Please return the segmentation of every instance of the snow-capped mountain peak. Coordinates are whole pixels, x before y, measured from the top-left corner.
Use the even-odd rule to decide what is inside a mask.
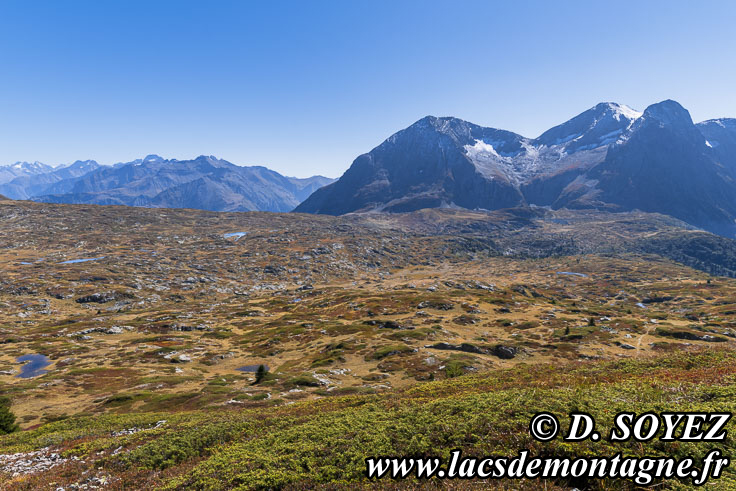
[[[4,166],[0,166],[0,184],[8,182],[18,177],[38,175],[39,174],[44,174],[53,170],[53,168],[40,162],[30,162],[20,161],[9,165]]]
[[[449,203],[469,209],[498,209],[528,204],[556,207],[602,207],[608,209],[636,209],[665,213],[703,228],[732,236],[736,231],[736,131],[733,120],[717,120],[694,125],[688,112],[675,101],[665,101],[648,107],[643,113],[621,104],[606,102],[597,105],[532,139],[498,129],[482,127],[452,118],[426,118],[395,134],[373,150],[358,157],[338,181],[317,191],[297,208],[298,212],[340,214],[367,211],[405,212],[428,207],[444,207]],[[677,200],[672,199],[673,185],[677,190]]]
[[[560,146],[565,153],[570,153],[582,150],[587,150],[609,145],[615,141],[632,127],[633,123],[642,117],[642,113],[622,104],[606,102],[601,103],[566,122],[547,131],[535,140],[538,144],[545,145],[549,147]]]
[[[50,167],[38,161],[31,162],[21,161],[19,161],[9,166],[14,169],[40,170]]]
[[[643,115],[643,112],[637,111],[626,105],[615,103],[605,103],[612,113],[613,117],[619,122],[622,118],[631,121],[635,120],[639,118]]]

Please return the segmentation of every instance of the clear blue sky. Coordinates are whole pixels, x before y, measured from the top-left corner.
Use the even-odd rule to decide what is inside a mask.
[[[639,109],[669,97],[682,103],[697,120],[736,115],[736,2],[732,1],[441,1],[199,1],[68,1],[0,0],[0,164],[33,159],[54,164],[89,158],[108,164],[156,153],[173,159],[212,154],[241,165],[262,164],[289,175],[340,175],[356,156],[369,150],[393,133],[427,114],[456,116],[480,124],[534,136],[601,101],[617,101]]]

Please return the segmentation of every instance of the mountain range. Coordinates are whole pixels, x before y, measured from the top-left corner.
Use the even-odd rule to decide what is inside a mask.
[[[615,212],[636,210],[665,214],[726,237],[736,237],[736,119],[714,119],[695,124],[686,109],[676,102],[668,99],[639,112],[619,103],[602,103],[532,139],[507,130],[483,127],[454,117],[426,117],[391,136],[368,153],[359,156],[338,180],[317,176],[304,179],[287,177],[261,166],[243,167],[208,155],[189,160],[165,159],[156,155],[105,167],[90,159],[55,168],[38,162],[20,162],[0,168],[0,194],[12,199],[28,199],[44,202],[202,209],[216,211],[291,211],[335,215],[359,212],[404,212],[427,208],[459,208],[482,210],[535,206],[556,209],[595,209]]]
[[[45,164],[38,162],[17,162],[13,164],[5,166],[0,166],[0,185],[11,181],[16,178],[43,174],[54,171],[54,168]]]
[[[358,157],[339,180],[318,190],[296,208],[296,212],[337,215],[354,212],[401,212],[433,207],[452,207],[490,210],[521,206],[543,206],[553,208],[586,208],[613,211],[637,210],[667,214],[704,229],[729,237],[736,235],[736,119],[720,119],[694,124],[687,110],[675,101],[665,100],[639,112],[618,103],[602,103],[532,139],[504,130],[483,127],[452,117],[426,117],[390,137],[371,151]]]
[[[94,161],[78,161],[68,166],[54,168],[41,164],[20,163],[0,168],[0,176],[4,176],[5,182],[0,181],[0,193],[12,199],[30,199],[41,202],[140,206],[145,207],[190,208],[217,211],[262,211],[289,212],[317,189],[334,180],[319,176],[302,179],[285,176],[261,166],[244,167],[210,156],[201,156],[191,160],[167,160],[154,154],[141,159],[112,166],[102,166]]]
[[[0,181],[0,193],[15,199],[28,199],[34,196],[43,194],[48,187],[55,183],[65,180],[73,179],[84,175],[99,168],[99,164],[91,159],[84,161],[76,161],[68,166],[52,167],[39,163],[29,164],[25,162],[6,167],[0,167],[0,176],[5,170],[5,175],[14,177],[4,182]],[[15,169],[18,173],[13,175],[10,169]]]

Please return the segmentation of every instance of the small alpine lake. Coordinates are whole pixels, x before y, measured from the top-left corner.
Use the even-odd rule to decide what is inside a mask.
[[[43,375],[49,372],[44,368],[50,365],[50,359],[44,355],[38,354],[29,354],[17,357],[15,362],[22,363],[20,374],[16,377],[23,378],[31,378]]]

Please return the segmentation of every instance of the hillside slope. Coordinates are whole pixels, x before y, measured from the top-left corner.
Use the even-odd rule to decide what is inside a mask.
[[[332,489],[395,489],[408,486],[426,488],[432,484],[409,476],[408,480],[365,479],[365,458],[382,456],[435,456],[448,463],[451,451],[459,449],[464,457],[514,457],[523,449],[532,455],[552,458],[626,455],[702,459],[710,450],[719,449],[727,456],[735,450],[732,438],[722,443],[674,442],[596,442],[564,443],[558,438],[543,444],[529,436],[529,422],[537,411],[553,412],[564,428],[570,427],[569,412],[588,412],[605,435],[611,430],[615,413],[626,411],[638,414],[670,408],[691,412],[736,411],[735,394],[736,355],[730,350],[713,350],[605,363],[587,362],[565,365],[535,365],[465,376],[381,394],[334,397],[290,406],[232,410],[224,409],[179,413],[163,412],[71,418],[22,433],[0,436],[0,458],[2,453],[37,451],[36,457],[50,459],[51,451],[62,454],[50,469],[34,475],[6,476],[6,490],[41,489],[50,481],[58,485],[103,482],[118,489],[147,487],[160,489],[302,489],[328,486]],[[647,472],[614,479],[571,478],[520,480],[500,479],[435,481],[436,485],[451,484],[457,489],[544,489],[639,490],[633,479]],[[736,472],[728,466],[721,478],[712,480],[709,489],[732,489],[736,484]],[[657,489],[692,489],[693,479],[654,479]],[[730,435],[735,430],[733,421],[726,428]]]

